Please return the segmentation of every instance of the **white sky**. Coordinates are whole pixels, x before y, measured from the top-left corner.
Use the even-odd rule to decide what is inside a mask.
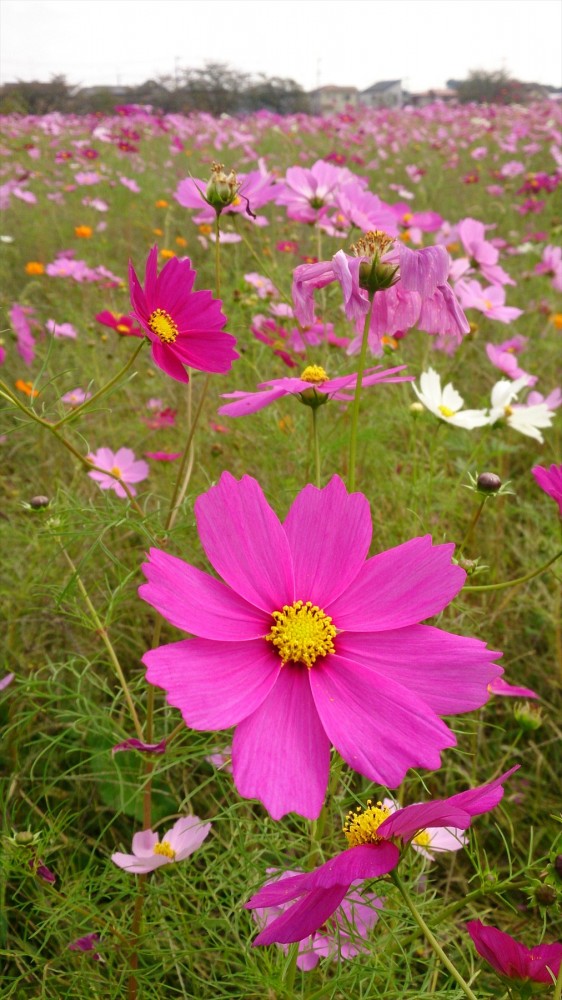
[[[402,79],[405,88],[414,91],[444,86],[448,78],[464,79],[470,69],[503,70],[522,80],[562,86],[562,3],[558,0],[0,0],[0,81],[47,79],[61,72],[71,84],[136,84],[165,73],[173,75],[176,67],[202,67],[207,60],[226,62],[235,69],[293,78],[307,90],[325,84],[352,85],[362,89],[381,79]]]

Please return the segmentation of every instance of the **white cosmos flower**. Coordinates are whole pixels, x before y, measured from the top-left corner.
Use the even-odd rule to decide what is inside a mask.
[[[484,410],[462,410],[463,399],[450,382],[442,390],[441,386],[440,377],[436,371],[431,368],[420,375],[420,389],[412,382],[412,387],[421,403],[438,418],[455,426],[467,429],[483,426],[489,422],[487,414]]]
[[[527,375],[513,381],[500,380],[493,387],[491,397],[491,407],[489,415],[489,423],[494,424],[503,418],[511,428],[542,443],[543,439],[540,429],[550,427],[554,418],[554,414],[545,402],[533,405],[512,405],[521,389],[528,385]]]

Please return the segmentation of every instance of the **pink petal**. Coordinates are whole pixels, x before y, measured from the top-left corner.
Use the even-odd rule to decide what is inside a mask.
[[[142,659],[147,667],[146,681],[166,690],[168,704],[180,709],[186,725],[199,730],[221,730],[235,725],[259,708],[274,685],[281,666],[281,660],[264,640],[225,643],[204,639],[192,639],[165,645],[147,652]]]
[[[151,857],[153,853],[153,847],[157,844],[159,839],[158,834],[149,829],[135,833],[133,837],[132,846],[133,853],[138,857]]]
[[[136,738],[129,738],[124,741],[112,747],[112,754],[121,751],[133,749],[143,752],[161,754],[165,752],[166,748],[166,741],[164,738],[161,742],[154,744],[148,744]]]
[[[405,290],[418,292],[423,297],[431,296],[437,286],[445,285],[447,281],[449,268],[449,255],[444,246],[432,246],[419,250],[411,250],[401,244],[399,249],[400,265],[400,281]]]
[[[353,661],[336,655],[329,655],[322,662],[318,661],[310,671],[311,688],[319,716],[330,740],[350,767],[374,781],[396,788],[410,767],[434,769],[440,765],[440,750],[457,744],[454,735],[418,697],[390,679],[377,674]]]
[[[278,820],[288,812],[295,812],[310,819],[316,819],[320,814],[328,783],[330,748],[329,741],[321,725],[310,691],[309,670],[299,665],[287,664],[280,671],[275,686],[259,708],[239,725],[234,736],[232,758],[234,780],[240,795],[249,798],[258,798],[265,806],[273,818]]]
[[[201,846],[211,830],[211,823],[203,823],[196,814],[179,818],[163,839],[167,841],[176,854],[175,861],[181,861],[188,857]]]
[[[491,694],[503,696],[520,697],[531,699],[536,699],[540,696],[531,689],[510,684],[501,677],[498,676],[489,683],[488,688]]]
[[[503,669],[491,661],[501,654],[488,649],[480,640],[454,635],[429,626],[414,625],[405,628],[375,633],[343,632],[336,640],[338,654],[368,666],[380,675],[387,676],[418,697],[438,715],[456,714],[480,707],[488,701],[490,685]]]
[[[371,540],[372,528],[368,500],[360,493],[348,494],[345,485],[338,476],[334,476],[322,491],[309,484],[298,494],[291,507],[283,525],[291,548],[295,578],[295,594],[297,599],[308,600],[322,608],[339,596],[355,578],[365,562]]]
[[[337,908],[341,902],[347,890],[347,886],[336,885],[330,889],[312,891],[269,924],[254,940],[253,946],[265,945],[273,943],[288,943],[302,940],[306,938],[324,924]]]
[[[176,380],[185,383],[189,382],[189,377],[183,365],[174,355],[170,348],[159,342],[152,340],[152,354],[155,364],[171,377]]]
[[[131,873],[140,874],[146,874],[165,864],[170,863],[170,859],[162,855],[151,855],[153,856],[140,859],[134,856],[117,852],[111,855],[112,861],[118,866],[126,870]]]
[[[282,386],[271,389],[265,390],[259,392],[237,392],[222,394],[222,398],[232,398],[237,401],[219,407],[218,414],[222,416],[237,417],[252,414],[269,405],[288,394],[286,389]]]
[[[450,563],[455,544],[433,545],[430,535],[411,540],[377,555],[367,561],[357,577],[339,599],[324,610],[331,615],[337,628],[345,630],[377,632],[411,625],[441,612],[462,587],[466,577],[464,570]]]
[[[150,560],[142,566],[148,582],[139,588],[139,596],[158,611],[169,622],[179,628],[203,638],[225,641],[254,639],[268,634],[271,624],[271,618],[240,597],[221,582],[179,559],[153,547],[149,554]]]
[[[216,485],[196,500],[195,511],[201,542],[212,565],[229,586],[252,604],[270,613],[294,601],[293,571],[289,543],[279,520],[267,502],[259,484],[252,477],[244,476],[239,482],[225,471]]]

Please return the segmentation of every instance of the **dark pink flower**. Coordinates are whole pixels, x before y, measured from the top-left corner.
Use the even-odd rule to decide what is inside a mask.
[[[462,587],[466,573],[451,562],[454,545],[433,545],[429,536],[417,538],[367,559],[372,532],[368,500],[361,493],[350,494],[336,475],[322,491],[309,485],[296,496],[283,525],[269,506],[258,483],[247,475],[239,482],[225,471],[216,485],[195,501],[195,513],[202,545],[220,580],[159,549],[152,549],[144,570],[147,581],[138,594],[175,626],[196,636],[146,652],[147,681],[166,690],[169,704],[179,708],[187,725],[198,730],[221,730],[236,726],[233,744],[233,775],[240,795],[260,799],[276,820],[292,810],[314,820],[319,815],[327,788],[331,744],[354,770],[389,787],[397,787],[409,767],[439,767],[441,750],[456,744],[455,736],[438,717],[479,708],[490,697],[486,686],[503,670],[492,662],[498,656],[481,642],[417,623],[442,611]]]
[[[562,465],[552,464],[548,469],[540,466],[533,467],[531,471],[541,489],[555,500],[558,505],[560,514],[562,517]]]
[[[122,336],[127,336],[144,337],[143,329],[136,324],[130,316],[117,314],[113,313],[108,310],[104,310],[95,316],[96,321],[114,330]]]
[[[156,744],[145,743],[137,738],[129,738],[124,741],[112,747],[112,754],[132,749],[145,753],[162,754],[166,751],[166,741],[165,739]]]
[[[94,932],[86,935],[71,942],[68,946],[69,950],[85,952],[94,951],[92,958],[97,961],[101,961],[101,956],[96,950],[100,937],[99,933]]]
[[[350,847],[309,873],[294,875],[263,887],[245,904],[247,908],[277,906],[296,900],[294,904],[263,930],[253,942],[254,946],[275,943],[286,944],[304,939],[321,927],[341,903],[352,884],[360,880],[377,878],[391,872],[400,862],[400,849],[394,841],[410,842],[424,830],[452,827],[462,831],[468,829],[474,816],[490,811],[503,797],[503,782],[517,769],[517,765],[490,783],[447,798],[411,805],[391,813],[381,802],[350,814],[344,828]]]
[[[158,461],[173,461],[181,457],[182,452],[173,452],[173,453],[161,451],[155,452],[145,452],[145,457],[151,460]]]
[[[507,934],[494,927],[485,925],[480,921],[470,921],[465,925],[478,953],[499,973],[510,978],[525,980],[553,985],[556,981],[562,960],[562,943],[544,944],[529,948]]]
[[[173,378],[182,382],[190,381],[185,366],[208,372],[224,373],[230,370],[233,360],[239,356],[234,350],[235,338],[223,331],[227,320],[221,310],[222,303],[207,290],[193,291],[196,274],[188,258],[168,260],[158,275],[157,270],[158,249],[155,245],[148,255],[144,288],[140,284],[133,267],[129,264],[129,279],[133,313],[144,329],[151,342],[153,359],[160,368]]]

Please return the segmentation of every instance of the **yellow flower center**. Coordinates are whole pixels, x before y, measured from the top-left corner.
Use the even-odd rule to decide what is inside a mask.
[[[303,371],[300,376],[302,380],[315,384],[321,384],[328,381],[329,377],[322,366],[312,365],[308,365]]]
[[[483,301],[484,307],[486,310],[490,310],[494,307],[493,306],[492,302],[488,299],[484,299]]]
[[[504,412],[506,417],[513,415],[513,410],[511,406],[507,405],[504,408]]]
[[[318,658],[335,652],[333,640],[337,633],[331,619],[320,608],[309,601],[304,603],[300,600],[290,605],[285,605],[281,611],[273,611],[272,616],[275,623],[266,638],[277,648],[283,663],[292,662],[305,664],[310,669]]]
[[[110,471],[112,475],[118,478],[122,478],[122,473],[119,467],[115,466],[114,465]]]
[[[153,849],[153,854],[163,856],[169,858],[170,860],[174,860],[176,856],[176,853],[171,846],[169,842],[165,840],[161,842],[156,844]]]
[[[120,323],[116,325],[116,331],[120,333],[129,333],[130,329],[127,325]]]
[[[394,242],[394,240],[384,232],[379,230],[365,232],[362,237],[358,240],[356,244],[352,244],[350,248],[354,256],[380,257],[390,249]]]
[[[177,326],[168,312],[162,309],[158,308],[151,313],[148,323],[151,329],[160,339],[164,343],[173,343],[177,338],[179,332]]]
[[[426,847],[430,845],[431,839],[429,832],[426,830],[421,830],[413,839],[413,843],[421,847]]]
[[[350,847],[366,844],[375,844],[383,842],[383,838],[378,836],[376,832],[381,824],[391,815],[391,811],[379,801],[373,805],[371,800],[367,800],[367,808],[364,812],[361,807],[349,812],[343,830]]]
[[[438,409],[442,415],[446,418],[450,418],[455,415],[455,411],[454,411],[442,404],[438,405]]]

